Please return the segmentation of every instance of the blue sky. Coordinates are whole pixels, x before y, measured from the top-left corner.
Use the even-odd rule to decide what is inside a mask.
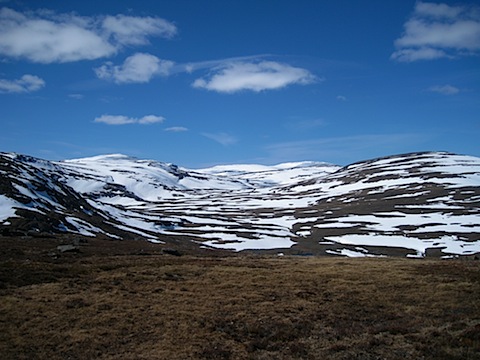
[[[422,2],[405,0],[331,1],[302,0],[290,1],[279,0],[73,1],[32,1],[0,0],[0,151],[14,151],[53,160],[116,153],[174,163],[189,167],[200,167],[217,164],[250,163],[274,164],[289,161],[316,160],[342,165],[379,156],[417,151],[445,151],[480,156],[480,8],[472,3],[447,1],[441,2]]]

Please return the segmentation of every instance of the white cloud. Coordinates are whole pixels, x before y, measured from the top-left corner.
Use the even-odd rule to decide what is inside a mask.
[[[347,99],[346,97],[342,95],[338,95],[336,98],[337,100],[342,101],[346,101]]]
[[[219,143],[225,146],[232,145],[239,141],[233,136],[227,133],[221,132],[218,133],[202,133],[202,135]]]
[[[433,92],[434,92],[445,95],[453,95],[458,93],[461,91],[458,88],[447,84],[448,85],[434,86],[431,87],[427,90]]]
[[[94,69],[97,77],[108,80],[112,80],[116,83],[144,83],[148,82],[156,75],[160,75],[167,76],[174,63],[170,61],[160,59],[153,55],[145,53],[137,53],[125,59],[123,65],[113,65],[110,61],[99,67]]]
[[[402,62],[411,62],[421,60],[429,60],[441,58],[450,58],[478,54],[480,50],[480,9],[474,7],[460,6],[450,6],[446,4],[441,4],[418,2],[411,17],[404,25],[405,30],[402,36],[395,41],[396,51],[391,55],[391,59]]]
[[[45,81],[39,77],[34,75],[25,74],[19,79],[12,80],[0,79],[0,93],[27,93],[39,90],[45,86]]]
[[[165,131],[172,132],[183,132],[188,131],[188,128],[179,126],[175,126],[177,127],[170,127],[165,129]]]
[[[26,59],[33,62],[44,63],[58,63],[97,59],[110,56],[116,53],[125,46],[148,44],[148,37],[155,36],[169,38],[175,34],[176,30],[174,25],[163,19],[155,17],[136,17],[120,15],[114,16],[83,17],[73,14],[57,14],[51,11],[40,10],[35,12],[21,13],[8,8],[1,8],[0,13],[0,54],[9,57]]]
[[[160,123],[164,121],[166,119],[160,116],[150,115],[148,115],[138,119],[138,123],[141,124],[147,124]]]
[[[126,116],[120,115],[102,115],[102,116],[95,118],[94,122],[100,123],[104,123],[110,125],[114,125],[137,124],[142,124],[146,125],[147,124],[160,123],[165,120],[162,116],[148,115],[141,118],[131,118]]]
[[[209,90],[226,93],[232,93],[244,90],[250,90],[256,92],[282,88],[292,84],[309,84],[316,80],[315,76],[305,69],[295,67],[271,61],[263,61],[258,63],[250,62],[233,62],[221,65],[215,69],[216,73],[211,76],[207,79],[203,78],[196,79],[192,86],[196,88],[203,88]]]

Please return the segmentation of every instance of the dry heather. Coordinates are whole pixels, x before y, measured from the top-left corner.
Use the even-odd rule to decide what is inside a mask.
[[[345,359],[480,359],[480,262],[471,260],[447,260],[363,259],[242,256],[211,257],[162,255],[152,252],[148,256],[131,255],[63,255],[58,258],[29,256],[22,250],[3,251],[0,266],[0,359]]]

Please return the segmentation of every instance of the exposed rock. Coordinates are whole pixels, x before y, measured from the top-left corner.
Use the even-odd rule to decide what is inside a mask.
[[[79,247],[76,246],[71,244],[66,244],[68,245],[61,245],[57,246],[57,250],[62,253],[69,252],[78,252],[80,251]]]

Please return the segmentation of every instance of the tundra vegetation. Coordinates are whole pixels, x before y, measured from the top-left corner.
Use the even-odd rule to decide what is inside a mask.
[[[470,258],[442,260],[436,259],[313,257],[261,255],[252,253],[238,254],[216,252],[164,251],[161,245],[144,242],[90,239],[76,248],[61,252],[57,246],[70,239],[47,239],[0,237],[0,358],[6,359],[354,359],[480,359],[480,262]]]

